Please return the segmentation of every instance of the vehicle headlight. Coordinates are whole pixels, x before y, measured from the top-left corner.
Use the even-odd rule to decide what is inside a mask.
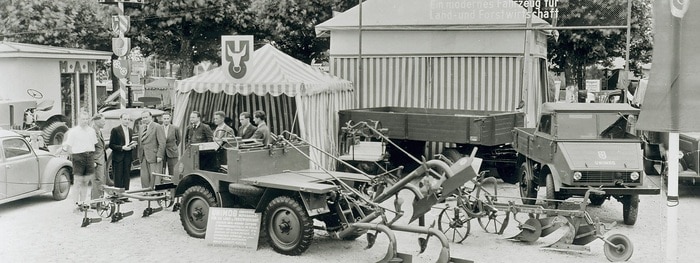
[[[630,175],[630,178],[634,181],[638,180],[640,178],[640,174],[639,173],[635,171],[636,172],[632,172]]]
[[[679,151],[678,155],[678,159],[683,159],[684,155],[683,151]]]
[[[582,177],[582,173],[577,171],[578,172],[574,172],[573,175],[573,179],[577,181],[581,179]]]

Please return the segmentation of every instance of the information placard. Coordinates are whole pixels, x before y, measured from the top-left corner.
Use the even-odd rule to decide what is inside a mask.
[[[260,213],[255,213],[255,209],[220,208],[214,207],[210,207],[207,223],[207,227],[205,239],[208,245],[213,246],[223,246],[247,248],[257,250],[259,235],[261,218]]]

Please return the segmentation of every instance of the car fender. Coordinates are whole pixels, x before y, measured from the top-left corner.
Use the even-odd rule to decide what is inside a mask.
[[[554,184],[555,193],[556,191],[557,193],[560,189],[562,185],[562,181],[558,171],[555,165],[550,163],[551,164],[545,164],[546,170],[547,168],[552,175]],[[546,178],[544,178],[542,179],[546,181]],[[542,174],[545,176],[546,176],[546,174]]]
[[[219,202],[221,201],[220,194],[218,190],[219,189],[219,185],[218,181],[214,181],[200,173],[194,172],[187,175],[180,180],[177,185],[175,191],[175,195],[178,196],[182,195],[190,186],[197,185],[202,185],[209,188],[216,196]]]
[[[57,157],[51,157],[46,163],[44,167],[41,167],[40,171],[42,172],[41,181],[41,189],[48,191],[53,191],[54,184],[54,180],[57,172],[62,168],[68,168],[70,176],[69,180],[73,183],[73,178],[72,163],[65,158]]]

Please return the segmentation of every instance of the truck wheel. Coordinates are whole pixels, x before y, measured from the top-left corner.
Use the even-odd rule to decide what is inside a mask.
[[[70,173],[68,169],[64,167],[64,168],[59,169],[55,176],[54,180],[53,195],[54,200],[58,200],[58,201],[66,199],[69,193],[70,189]]]
[[[518,171],[520,195],[522,199],[521,199],[523,204],[534,205],[536,202],[537,195],[539,186],[534,182],[534,176],[528,176],[527,162],[524,162],[520,167],[519,171]],[[532,178],[532,180],[528,180],[527,177]]]
[[[596,206],[600,206],[606,201],[607,197],[604,195],[599,195],[591,194],[589,197],[590,204]]]
[[[63,143],[65,133],[69,130],[65,122],[53,122],[44,129],[42,133],[42,136],[47,146],[48,145],[59,145]]]
[[[299,255],[308,249],[312,241],[314,232],[313,227],[313,222],[299,202],[287,196],[279,196],[272,200],[268,205],[265,211],[264,220],[269,238],[269,243],[276,252],[287,255]]]
[[[518,182],[519,176],[516,174],[517,170],[514,166],[508,165],[498,165],[497,167],[497,171],[499,176],[505,183],[514,184]]]
[[[560,203],[555,200],[558,200],[557,197],[555,190],[553,177],[552,174],[547,174],[546,181],[546,197],[547,201],[545,203],[547,208],[552,209],[557,209],[559,204]]]
[[[624,224],[629,225],[633,225],[636,223],[638,212],[639,196],[637,195],[628,195],[623,198],[623,218]]]
[[[456,149],[451,148],[443,150],[441,154],[454,163],[463,157],[463,155]]]
[[[182,199],[182,209],[180,209],[180,219],[183,226],[188,235],[197,238],[205,238],[208,217],[209,207],[216,207],[217,203],[213,193],[205,187],[199,185],[195,185],[187,189],[184,193]]]

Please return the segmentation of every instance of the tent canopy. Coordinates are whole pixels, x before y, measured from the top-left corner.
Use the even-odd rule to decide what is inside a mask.
[[[177,81],[173,78],[158,78],[153,81],[146,84],[145,87],[147,89],[154,89],[169,90],[174,88],[175,86],[175,81]]]
[[[298,124],[299,135],[314,145],[329,153],[337,153],[338,111],[354,106],[352,83],[317,70],[306,64],[287,55],[268,44],[252,53],[248,65],[248,73],[241,79],[230,78],[225,68],[220,67],[193,77],[176,82],[176,99],[174,116],[175,124],[184,129],[188,111],[199,110],[205,119],[215,110],[222,110],[230,116],[235,116],[243,112],[265,109],[272,132],[278,134],[284,129],[291,130]],[[332,168],[334,163],[332,159],[315,150],[310,151],[312,163],[317,163],[326,168]]]
[[[223,92],[230,95],[237,94],[248,95],[253,94],[261,96],[268,94],[278,96],[282,94],[292,97],[300,95],[311,95],[324,92],[339,91],[352,91],[352,83],[315,69],[308,65],[278,50],[271,45],[267,44],[253,53],[248,63],[250,71],[241,79],[234,79],[227,76],[226,69],[220,67],[193,77],[177,82],[177,91],[183,94],[192,90],[200,93],[208,91],[216,93]]]

